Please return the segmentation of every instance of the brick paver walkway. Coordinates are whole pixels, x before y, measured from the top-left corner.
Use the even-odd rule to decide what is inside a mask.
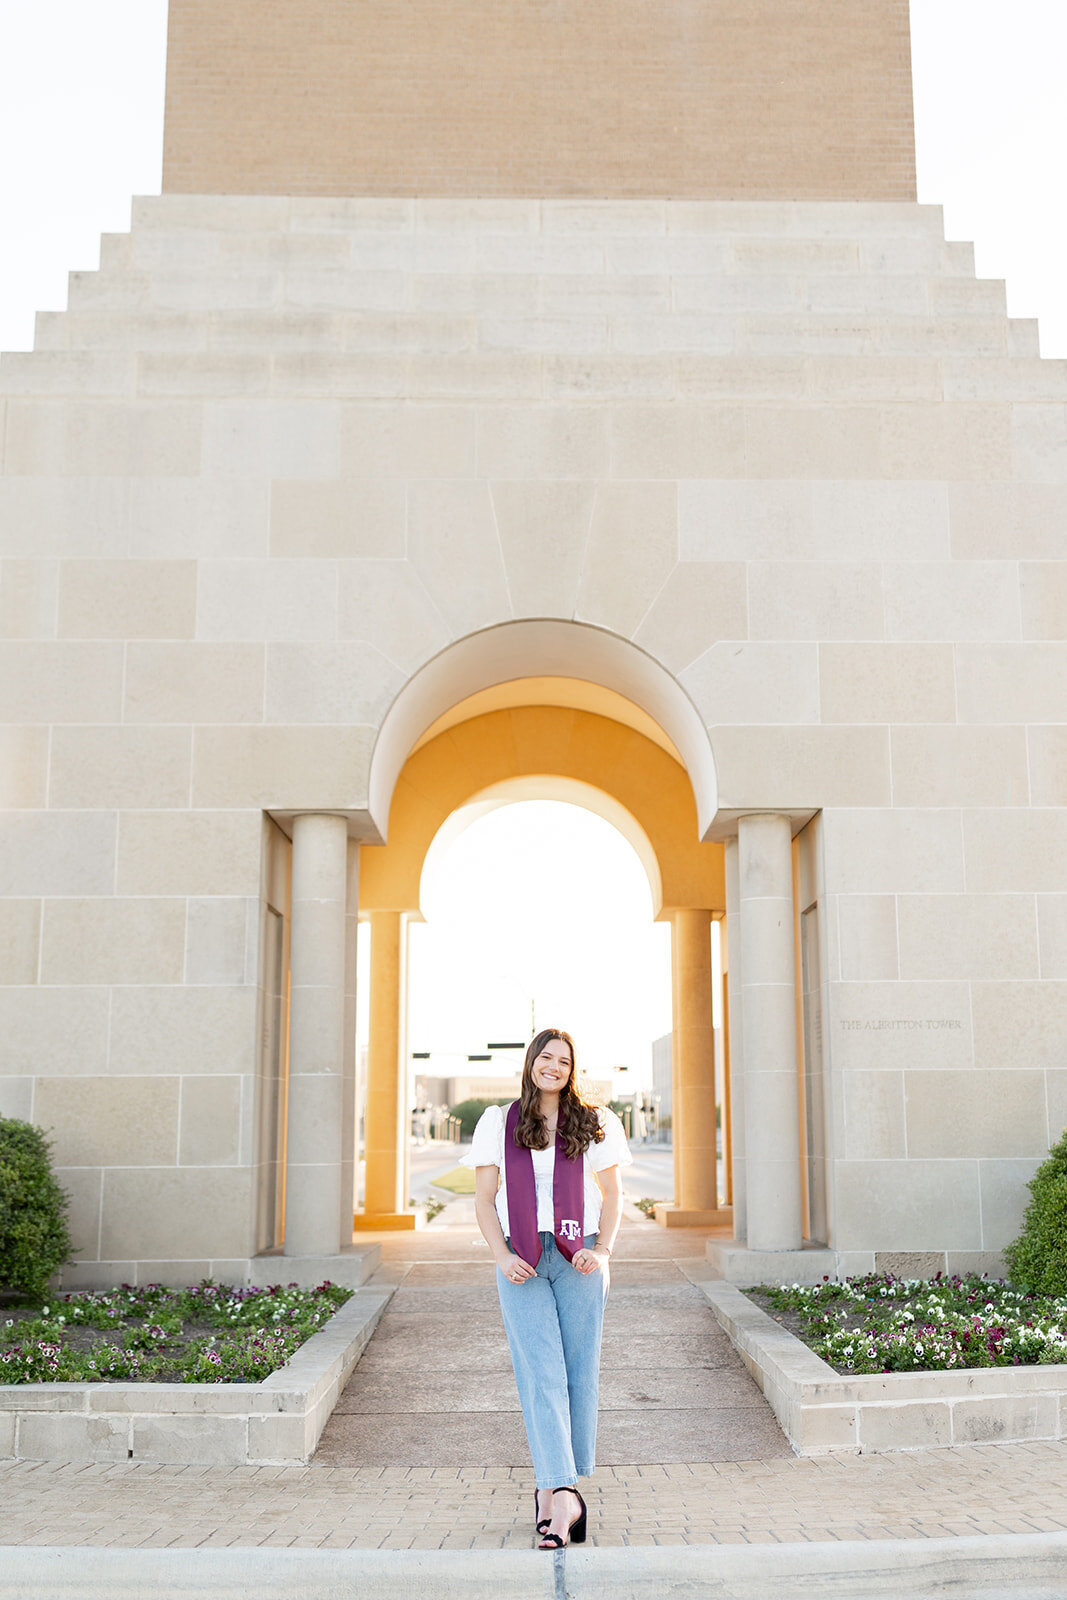
[[[532,1474],[528,1469],[314,1468],[234,1468],[0,1463],[0,1544],[172,1547],[243,1545],[339,1548],[529,1548]],[[590,1542],[601,1546],[907,1539],[1067,1530],[1067,1445],[1048,1443],[934,1450],[889,1456],[843,1457],[600,1469],[590,1493]]]

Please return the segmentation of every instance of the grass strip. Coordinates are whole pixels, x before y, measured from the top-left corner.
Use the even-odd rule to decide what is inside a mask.
[[[432,1178],[430,1181],[434,1187],[444,1189],[456,1195],[465,1195],[472,1196],[475,1192],[475,1170],[458,1166],[441,1176]]]

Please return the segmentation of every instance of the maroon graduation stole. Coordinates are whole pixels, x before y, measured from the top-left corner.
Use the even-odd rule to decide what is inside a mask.
[[[505,1122],[505,1180],[510,1238],[513,1250],[531,1266],[536,1266],[542,1253],[537,1226],[536,1189],[532,1153],[529,1149],[516,1143],[515,1133],[520,1113],[520,1104],[517,1100],[509,1107]],[[557,1126],[553,1186],[554,1236],[556,1245],[569,1262],[582,1247],[584,1236],[584,1156],[572,1161],[567,1155],[562,1135]]]

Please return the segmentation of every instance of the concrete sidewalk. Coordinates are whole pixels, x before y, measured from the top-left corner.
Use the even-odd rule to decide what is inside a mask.
[[[497,1600],[505,1592],[510,1600],[757,1600],[864,1600],[864,1596],[903,1600],[1063,1600],[1067,1535],[1039,1535],[870,1545],[849,1543],[610,1551],[580,1549],[548,1555],[536,1552],[379,1551],[200,1549],[194,1551],[49,1548],[9,1551],[0,1572],[0,1600],[227,1600],[349,1600],[354,1595],[374,1600]]]
[[[409,1265],[322,1435],[313,1465],[403,1467],[418,1463],[434,1467],[525,1467],[530,1459],[490,1260]],[[688,1281],[673,1260],[622,1260],[614,1264],[605,1319],[597,1460],[607,1466],[766,1459],[793,1454],[770,1407],[719,1324],[704,1295]]]

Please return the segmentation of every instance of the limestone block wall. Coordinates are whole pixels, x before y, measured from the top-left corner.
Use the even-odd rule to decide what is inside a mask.
[[[261,1045],[266,990],[264,812],[344,810],[355,836],[378,837],[366,786],[376,729],[410,675],[453,640],[514,618],[561,617],[629,639],[677,677],[709,729],[719,775],[718,838],[752,809],[820,819],[803,870],[818,918],[826,1232],[840,1252],[943,1250],[958,1264],[987,1260],[1014,1232],[1031,1170],[1067,1121],[1067,738],[1067,566],[1067,368],[1039,360],[1035,325],[1006,318],[1002,284],[975,281],[969,247],[945,243],[938,210],[906,204],[330,200],[169,196],[136,202],[131,235],[105,238],[100,272],[72,276],[68,311],[40,316],[36,351],[0,362],[3,469],[0,479],[0,1107],[52,1127],[85,1261],[158,1263],[248,1256],[269,1226],[256,1176],[271,1166]]]

